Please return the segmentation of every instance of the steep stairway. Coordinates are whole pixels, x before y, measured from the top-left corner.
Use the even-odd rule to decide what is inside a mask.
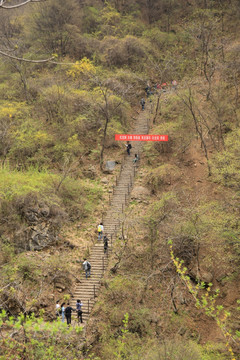
[[[109,202],[110,202],[108,210],[103,218],[104,234],[107,234],[109,239],[109,249],[108,254],[104,254],[102,241],[97,241],[95,245],[91,248],[91,253],[88,260],[91,264],[91,277],[86,280],[84,270],[80,282],[75,289],[74,296],[71,301],[71,306],[75,308],[77,299],[80,299],[83,304],[83,323],[84,329],[97,297],[100,286],[100,282],[108,265],[108,257],[111,256],[111,250],[114,245],[114,241],[122,223],[122,215],[127,205],[130,198],[137,167],[133,162],[134,154],[140,154],[143,146],[143,142],[137,141],[133,141],[130,156],[126,154],[122,163],[120,172],[113,187],[113,192]],[[149,126],[150,107],[147,106],[146,109],[139,114],[135,127],[131,134],[148,134]]]

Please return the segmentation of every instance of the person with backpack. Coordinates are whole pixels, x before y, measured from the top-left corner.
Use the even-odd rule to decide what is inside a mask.
[[[144,110],[145,106],[145,100],[143,97],[140,102],[141,106],[142,106],[142,110]]]
[[[130,151],[132,148],[132,146],[129,142],[128,140],[126,145],[125,143],[125,145],[127,149],[125,150],[127,150],[127,154],[130,155]]]
[[[139,158],[138,154],[135,154],[135,156],[133,160],[133,164],[135,164],[139,159]]]
[[[91,266],[90,262],[87,261],[87,259],[84,259],[83,266],[84,272],[85,270],[86,278],[87,278],[91,276]]]
[[[107,253],[108,248],[108,244],[109,240],[107,236],[108,235],[105,235],[103,240],[104,244],[104,253]]]
[[[101,222],[98,226],[98,240],[101,240],[103,236],[104,226],[103,228],[103,223]]]
[[[82,304],[81,300],[77,300],[76,307],[77,314],[78,324],[79,322],[83,323],[82,316],[82,312],[83,314],[82,308],[83,304]]]
[[[61,308],[62,322],[64,322],[65,318],[65,302],[61,304]]]
[[[72,311],[76,311],[70,306],[70,303],[68,303],[66,308],[65,309],[65,314],[68,326],[69,325],[71,324],[71,317]]]

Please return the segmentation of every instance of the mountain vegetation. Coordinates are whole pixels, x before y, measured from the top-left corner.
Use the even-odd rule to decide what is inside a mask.
[[[238,0],[62,0],[28,1],[0,0],[0,279],[0,359],[80,359],[217,360],[240,360],[240,317],[239,313],[240,267],[239,193],[240,173],[240,60],[239,56],[240,4]],[[59,298],[68,301],[81,274],[81,260],[88,255],[96,239],[96,227],[108,205],[109,192],[119,171],[125,147],[114,141],[114,133],[130,133],[140,108],[139,102],[148,83],[154,91],[147,101],[146,116],[150,116],[151,134],[168,134],[168,143],[146,142],[141,158],[133,195],[124,215],[124,223],[110,260],[109,271],[103,278],[101,290],[87,327],[87,343],[81,344],[82,327],[68,327],[55,321],[55,303]],[[106,160],[114,160],[118,163],[113,173],[105,174]],[[167,91],[156,91],[154,84],[168,83]],[[171,85],[172,79],[178,82],[176,91]]]

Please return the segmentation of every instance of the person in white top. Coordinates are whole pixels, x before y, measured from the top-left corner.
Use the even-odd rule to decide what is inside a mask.
[[[59,317],[60,316],[60,312],[61,306],[60,308],[59,299],[56,303],[56,316]]]
[[[86,260],[88,259],[84,259],[83,266],[83,268],[85,272],[86,278],[90,277],[91,275],[91,265],[89,261]]]

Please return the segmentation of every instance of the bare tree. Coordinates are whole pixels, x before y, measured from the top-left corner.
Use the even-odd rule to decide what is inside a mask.
[[[5,6],[6,1],[0,0],[1,22],[0,37],[1,42],[0,55],[13,61],[15,60],[19,62],[36,63],[46,63],[55,58],[52,56],[48,58],[44,59],[28,59],[21,56],[26,46],[20,41],[18,36],[19,32],[20,26],[17,21],[18,20],[13,20],[10,16],[10,12],[5,13],[1,8],[12,9],[16,7],[22,6],[26,4],[31,1],[27,1],[16,5],[9,6]],[[17,71],[19,72],[19,68],[22,65],[19,63]],[[36,0],[32,2],[38,2],[41,0]],[[17,19],[16,15],[14,19]]]
[[[8,152],[10,148],[11,144],[10,128],[11,126],[11,118],[9,119],[2,118],[1,120],[0,118],[0,155],[2,155],[3,156],[2,165],[4,165],[7,155]]]
[[[100,158],[100,169],[103,170],[103,167],[104,149],[105,151],[107,132],[109,123],[119,107],[124,103],[124,99],[126,95],[131,88],[129,87],[123,89],[117,81],[112,82],[108,80],[103,83],[97,76],[93,81],[100,89],[101,94],[102,102],[97,102],[97,106],[98,106],[103,116],[104,120],[103,134],[101,147]],[[110,97],[115,93],[117,93],[119,98],[115,103],[111,103]]]
[[[187,96],[183,97],[179,97],[189,110],[192,116],[194,123],[196,131],[196,132],[199,136],[201,141],[201,146],[204,150],[204,154],[206,158],[207,161],[208,171],[209,176],[211,176],[211,168],[209,162],[209,160],[208,151],[204,134],[203,125],[198,116],[196,110],[194,106],[194,99],[193,97],[191,88],[189,88],[189,92]]]
[[[158,77],[157,78],[157,82],[161,84],[167,78],[169,78],[171,73],[172,73],[174,66],[172,59],[165,59],[164,62],[157,62],[154,60],[149,59],[152,71],[153,69],[154,73],[154,78]],[[159,112],[161,112],[161,105],[160,100],[162,92],[158,90],[157,95],[157,99],[155,111],[152,122],[155,123]]]

